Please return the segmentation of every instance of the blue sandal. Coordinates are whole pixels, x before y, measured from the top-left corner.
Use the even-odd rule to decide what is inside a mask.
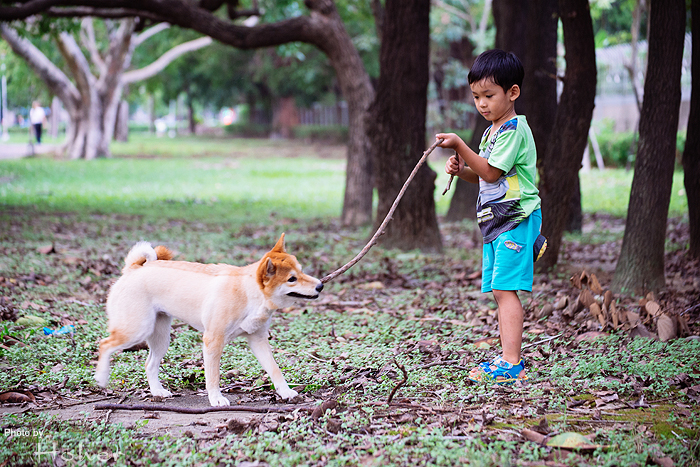
[[[492,381],[499,385],[512,385],[516,380],[525,381],[528,379],[526,375],[520,376],[524,369],[525,365],[522,359],[515,365],[508,362],[498,356],[490,362],[483,362],[477,367],[473,368],[470,372],[468,377],[471,381],[480,382],[487,382]]]

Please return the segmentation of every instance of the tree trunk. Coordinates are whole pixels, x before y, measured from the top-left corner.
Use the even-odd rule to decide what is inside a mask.
[[[612,286],[615,291],[630,292],[657,291],[665,287],[664,260],[665,238],[674,167],[681,92],[680,84],[685,24],[685,5],[683,0],[653,0],[651,4],[648,49],[648,62],[639,130],[639,145],[631,191],[625,232],[620,257],[618,261]]]
[[[129,105],[127,101],[121,100],[119,105],[117,118],[115,126],[115,140],[121,142],[127,142],[129,133],[128,128],[129,109]]]
[[[429,20],[430,0],[386,0],[380,55],[380,74],[377,90],[377,96],[370,109],[370,138],[376,154],[376,160],[379,203],[375,223],[379,224],[389,210],[402,186],[426,148],[425,127],[429,73]],[[385,235],[379,239],[386,246],[407,250],[416,248],[426,251],[442,251],[442,243],[435,213],[434,195],[436,173],[425,163],[420,169],[395,212],[393,221],[388,224]]]
[[[557,263],[562,237],[570,215],[570,205],[577,182],[581,161],[587,142],[587,138],[594,107],[597,75],[593,29],[588,0],[559,0],[559,7],[563,27],[566,56],[566,70],[564,78],[564,86],[556,114],[554,126],[556,130],[552,132],[539,168],[540,174],[540,195],[542,199],[543,225],[543,233],[548,239],[548,250],[538,264],[538,270],[549,269]]]
[[[689,115],[686,140],[682,162],[684,170],[684,183],[688,204],[690,239],[689,251],[690,255],[696,258],[700,258],[700,134],[697,130],[700,126],[700,0],[692,0],[691,12],[692,24],[692,61],[691,65],[692,79],[692,84]]]
[[[553,129],[557,107],[557,70],[556,66],[557,52],[558,5],[557,0],[530,0],[527,19],[526,51],[523,61],[525,69],[525,76],[520,99],[522,112],[526,115],[534,136],[539,160],[546,154],[548,142]]]

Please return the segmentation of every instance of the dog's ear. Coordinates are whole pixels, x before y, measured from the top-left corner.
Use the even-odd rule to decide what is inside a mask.
[[[274,276],[276,272],[276,267],[271,259],[267,258],[266,273],[266,278],[270,278]]]
[[[284,253],[285,251],[285,246],[284,239],[285,235],[286,234],[282,233],[280,238],[277,242],[276,244],[271,251],[279,252]]]

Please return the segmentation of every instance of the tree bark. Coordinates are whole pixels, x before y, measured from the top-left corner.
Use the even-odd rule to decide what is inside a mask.
[[[578,175],[592,117],[596,90],[597,75],[593,29],[588,0],[559,0],[559,7],[563,28],[566,53],[566,69],[563,88],[554,123],[556,130],[552,132],[539,168],[540,174],[540,195],[542,199],[543,225],[543,233],[548,239],[548,249],[537,265],[539,270],[545,270],[554,266],[557,262],[563,234],[570,216],[570,205],[578,179]]]
[[[623,243],[612,286],[613,290],[625,293],[655,291],[665,288],[664,260],[665,239],[675,157],[681,90],[680,84],[685,25],[685,5],[683,0],[652,0],[650,12],[650,28],[648,44],[648,61],[642,108],[639,127],[639,148],[636,160]]]
[[[422,155],[426,147],[425,128],[427,105],[427,89],[429,77],[429,0],[386,0],[380,55],[380,74],[377,90],[377,96],[370,109],[370,139],[377,155],[375,159],[378,172],[378,203],[377,219],[382,219],[388,211],[406,179]],[[381,243],[387,246],[407,250],[416,248],[425,251],[442,251],[442,243],[435,213],[434,195],[436,173],[426,165],[422,165],[410,188],[396,210],[393,222],[389,223]]]
[[[688,203],[689,225],[690,235],[689,254],[696,258],[700,258],[700,134],[697,130],[700,126],[700,0],[692,0],[691,10],[692,26],[692,61],[691,65],[692,81],[689,116],[686,140],[682,161],[684,172],[684,184]]]

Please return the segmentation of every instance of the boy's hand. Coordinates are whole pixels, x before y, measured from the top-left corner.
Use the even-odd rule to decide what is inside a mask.
[[[445,170],[447,174],[454,175],[458,175],[463,169],[465,165],[464,161],[459,157],[455,154],[448,159],[446,163]]]
[[[440,147],[451,149],[456,149],[460,142],[464,143],[459,136],[453,133],[440,133],[436,134],[436,140],[443,139],[443,142],[437,145]]]

